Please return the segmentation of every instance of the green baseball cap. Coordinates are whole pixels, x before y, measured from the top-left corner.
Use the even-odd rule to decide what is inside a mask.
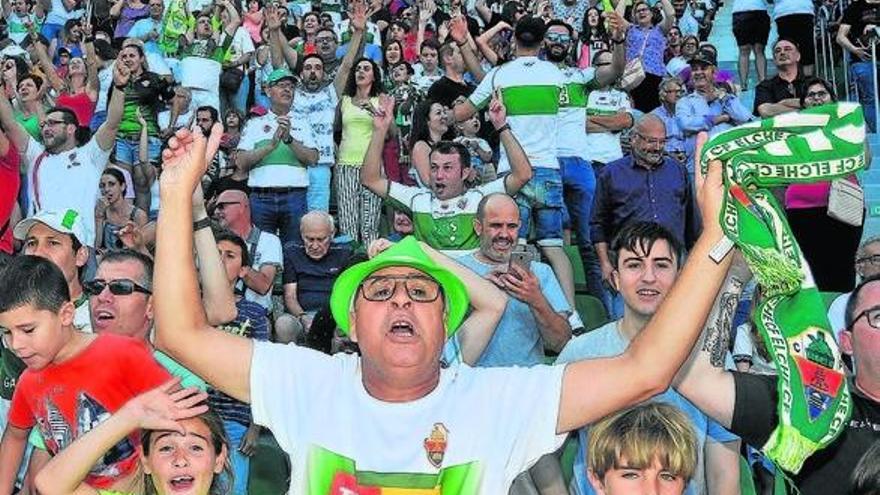
[[[433,261],[421,248],[418,241],[412,236],[408,236],[370,260],[356,264],[341,273],[334,283],[330,300],[330,308],[338,327],[348,336],[350,329],[349,313],[361,284],[370,274],[387,267],[413,267],[431,277],[439,283],[445,301],[447,338],[452,336],[463,321],[469,306],[469,299],[465,285],[455,274]]]
[[[265,85],[272,86],[283,80],[288,79],[292,81],[296,81],[295,76],[286,68],[273,70],[265,79]]]

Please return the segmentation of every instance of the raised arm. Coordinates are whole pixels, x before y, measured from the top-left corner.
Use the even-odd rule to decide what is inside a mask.
[[[198,265],[198,271],[202,292],[202,298],[208,323],[212,325],[218,325],[229,322],[235,319],[238,313],[235,302],[235,297],[232,285],[227,278],[225,268],[221,260],[216,241],[210,225],[199,229],[194,232],[194,241]],[[193,218],[196,223],[209,221],[201,187],[197,186],[193,196]]]
[[[298,52],[290,46],[281,30],[282,21],[277,7],[271,4],[267,8],[265,19],[266,27],[270,34],[269,44],[271,63],[274,68],[282,68],[285,63],[290,70],[296,70],[298,59]]]
[[[668,32],[674,25],[676,17],[675,16],[675,10],[672,5],[670,0],[660,0],[661,7],[663,12],[663,20],[661,21],[660,28],[664,34]]]
[[[723,426],[730,427],[734,409],[735,395],[733,375],[724,368],[724,360],[729,341],[734,314],[740,295],[751,276],[748,268],[737,253],[738,259],[733,265],[724,282],[723,288],[714,304],[702,335],[687,361],[682,367],[672,384],[676,390],[704,412]]]
[[[130,73],[128,68],[118,60],[114,65],[113,82],[107,112],[107,119],[99,128],[95,134],[95,138],[99,146],[103,150],[110,150],[115,144],[115,139],[123,114],[124,106],[125,90],[130,78]]]
[[[472,38],[467,28],[467,22],[466,18],[463,14],[454,16],[449,22],[449,34],[460,49],[463,59],[468,70],[473,76],[478,83],[485,77],[485,72],[476,54],[476,43]]]
[[[9,139],[16,147],[20,153],[24,153],[27,149],[29,136],[19,122],[15,119],[14,112],[10,99],[4,97],[0,97],[0,124],[5,131]],[[6,90],[6,78],[0,78],[0,88],[4,93]]]
[[[364,34],[366,30],[367,18],[367,5],[363,2],[353,2],[350,7],[349,14],[349,25],[352,32],[352,36],[349,42],[348,48],[341,62],[333,81],[334,89],[338,98],[341,98],[342,94],[347,83],[351,68],[355,60],[359,58],[363,52],[365,43],[365,38]]]
[[[699,176],[698,183],[705,226],[702,235],[691,252],[680,276],[656,314],[623,354],[610,359],[584,360],[568,364],[564,376],[557,431],[562,432],[581,427],[623,407],[643,401],[667,388],[681,364],[686,359],[704,324],[723,280],[732,256],[728,256],[718,264],[710,256],[710,252],[723,237],[718,220],[722,194],[721,165],[714,162],[705,180]],[[699,159],[695,170],[700,170]]]
[[[229,16],[229,22],[224,28],[225,35],[232,37],[235,35],[236,31],[241,24],[241,18],[237,10],[229,0],[222,0],[222,5]]]
[[[611,65],[597,68],[595,74],[596,84],[602,87],[613,84],[623,72],[626,62],[626,38],[625,40],[626,32],[622,16],[613,11],[608,13],[603,13],[608,28],[610,32],[610,39],[612,50],[612,61]]]
[[[35,485],[42,495],[91,495],[100,493],[84,482],[92,467],[115,445],[134,431],[140,429],[168,430],[182,432],[182,428],[176,421],[196,416],[207,411],[208,407],[203,404],[208,395],[193,388],[182,389],[172,393],[179,385],[179,379],[174,379],[156,389],[131,399],[122,408],[101,424],[76,440],[54,456],[36,476]]]
[[[510,173],[505,178],[505,189],[510,195],[514,195],[533,177],[533,171],[528,157],[508,125],[506,110],[501,97],[500,92],[496,91],[493,95],[488,107],[488,115],[494,127],[498,131],[501,144],[506,152],[510,166]]]
[[[85,56],[84,61],[87,71],[87,83],[86,90],[89,97],[92,101],[97,101],[100,88],[100,82],[98,78],[98,58],[94,46],[92,34],[93,27],[90,22],[86,22],[81,26],[86,37],[83,43],[84,52]]]
[[[206,149],[210,149],[210,157],[217,150],[223,127],[216,123],[208,140],[197,127],[193,134],[187,129],[178,130],[168,149],[163,152],[163,172],[160,178],[160,193],[162,208],[158,221],[154,289],[156,325],[156,345],[186,367],[228,395],[245,402],[250,400],[250,372],[253,344],[251,340],[224,332],[210,326],[201,307],[196,272],[192,257],[193,239],[192,195],[207,167]]]
[[[360,179],[363,185],[375,194],[383,198],[387,197],[390,184],[388,180],[381,175],[382,154],[386,136],[393,120],[393,98],[383,95],[380,99],[380,106],[373,118],[373,132],[360,172]]]
[[[34,52],[37,56],[38,62],[50,85],[55,91],[60,92],[64,90],[66,85],[64,81],[59,77],[54,66],[51,61],[45,46],[40,41],[34,41]],[[31,33],[32,41],[37,37],[36,33]]]

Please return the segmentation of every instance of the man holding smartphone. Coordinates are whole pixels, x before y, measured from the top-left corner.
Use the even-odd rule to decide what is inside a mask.
[[[473,223],[480,245],[477,251],[456,259],[459,263],[491,281],[509,295],[510,299],[491,339],[477,362],[468,364],[487,367],[508,366],[531,366],[543,363],[546,348],[558,353],[571,337],[571,327],[568,321],[571,310],[560,285],[549,265],[534,260],[534,254],[516,243],[520,224],[519,209],[512,197],[503,193],[494,193],[486,196],[479,202]]]

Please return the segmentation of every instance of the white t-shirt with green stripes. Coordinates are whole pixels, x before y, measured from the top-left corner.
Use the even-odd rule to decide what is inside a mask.
[[[587,116],[604,116],[613,115],[621,110],[631,111],[632,107],[629,97],[626,93],[612,88],[591,91],[587,98]],[[592,160],[607,164],[612,161],[622,158],[623,154],[620,142],[620,132],[595,132],[586,134],[587,145],[590,152],[589,156]]]
[[[455,251],[472,250],[479,247],[479,238],[472,227],[479,201],[485,196],[497,192],[505,192],[504,178],[500,178],[488,183],[469,189],[462,195],[445,200],[438,199],[430,189],[408,186],[395,182],[389,182],[388,197],[398,203],[412,214],[414,233],[416,238],[441,251]]]
[[[249,171],[248,187],[308,187],[309,183],[307,167],[299,161],[289,146],[281,143]],[[271,142],[277,127],[277,115],[269,111],[266,115],[250,119],[243,130],[238,149],[248,151],[261,147]],[[290,136],[308,148],[318,149],[309,121],[306,117],[291,110],[288,114],[291,126],[290,131]]]
[[[555,65],[532,56],[518,58],[490,70],[468,99],[476,108],[482,109],[488,106],[494,90],[500,90],[511,129],[528,157],[532,167],[558,169],[557,152],[558,119],[560,106],[560,97],[565,81],[563,74]],[[498,174],[508,172],[510,168],[506,152],[502,149],[498,167]]]
[[[557,154],[561,157],[579,157],[590,161],[591,150],[587,137],[586,129],[587,113],[587,100],[589,92],[595,87],[595,68],[582,69],[575,67],[565,67],[561,69],[565,80],[565,84],[560,99],[559,122],[557,144]]]

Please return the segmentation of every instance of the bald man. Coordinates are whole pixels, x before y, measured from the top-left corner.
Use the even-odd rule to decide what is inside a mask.
[[[700,227],[688,174],[685,166],[664,154],[666,139],[665,123],[654,114],[647,114],[638,121],[631,136],[632,153],[606,165],[598,176],[596,193],[591,222],[591,235],[599,257],[604,281],[609,288],[614,289],[611,276],[614,269],[608,254],[608,244],[626,223],[639,220],[656,222],[668,229],[677,240],[690,249],[698,236]],[[617,318],[622,317],[622,306],[618,304],[613,316]]]
[[[274,234],[262,231],[252,223],[250,205],[247,194],[240,190],[231,189],[221,192],[215,203],[214,216],[221,226],[230,230],[246,241],[251,266],[246,269],[241,284],[236,290],[243,291],[245,299],[258,303],[265,308],[268,316],[272,308],[272,287],[277,272],[282,266],[282,251],[280,239]],[[194,229],[209,228],[211,224],[198,222]]]

